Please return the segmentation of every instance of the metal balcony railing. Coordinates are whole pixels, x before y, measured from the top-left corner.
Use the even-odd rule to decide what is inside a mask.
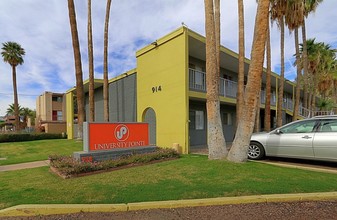
[[[193,69],[189,68],[189,89],[190,89],[194,91],[206,92],[206,76],[205,72],[200,71]],[[236,98],[237,96],[237,82],[219,77],[220,82],[219,83],[219,95],[225,97],[232,98]],[[265,104],[265,98],[266,94],[264,90],[262,90],[260,96],[260,100],[261,104]],[[276,96],[274,92],[271,95],[271,104],[272,106],[276,106]]]

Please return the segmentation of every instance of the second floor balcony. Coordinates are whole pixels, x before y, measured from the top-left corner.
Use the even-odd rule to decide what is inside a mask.
[[[189,89],[194,91],[205,92],[206,92],[206,76],[205,72],[200,71],[193,69],[189,69]],[[219,85],[219,95],[225,97],[232,98],[236,99],[237,93],[237,82],[219,77],[220,82]],[[273,91],[271,99],[271,104],[272,106],[276,106],[276,95]],[[260,100],[261,104],[265,104],[265,97],[266,95],[264,90],[262,90],[261,93],[261,98]]]

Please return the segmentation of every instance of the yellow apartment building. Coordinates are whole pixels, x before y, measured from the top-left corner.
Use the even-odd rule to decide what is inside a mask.
[[[180,146],[183,153],[189,153],[191,149],[207,145],[206,89],[205,37],[185,27],[181,27],[136,52],[137,67],[110,80],[109,85],[109,92],[110,122],[148,122],[150,126],[150,143],[163,147]],[[224,47],[221,47],[220,93],[221,114],[224,133],[226,141],[231,142],[234,137],[234,129],[236,114],[237,75],[238,69],[238,54]],[[295,84],[286,79],[284,88],[283,119],[284,123],[291,121],[292,116],[295,90]],[[75,88],[66,91],[67,103],[67,128],[68,138],[74,138],[76,126],[74,122],[75,115],[73,103]],[[95,80],[95,109],[96,121],[103,121],[103,80]],[[279,77],[276,73],[272,73],[271,126],[275,128]],[[266,74],[263,73],[263,81],[261,91],[260,117],[264,119],[265,87]],[[86,112],[88,115],[88,81],[84,82],[86,97]],[[299,118],[306,116],[307,112],[304,108],[300,107]],[[245,59],[245,74],[247,77],[250,60]],[[259,126],[263,129],[262,122]]]

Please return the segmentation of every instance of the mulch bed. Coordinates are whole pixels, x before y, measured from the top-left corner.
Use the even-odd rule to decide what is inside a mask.
[[[74,178],[92,175],[108,172],[124,169],[141,166],[159,163],[162,162],[174,160],[180,158],[165,158],[165,159],[150,161],[152,162],[142,163],[137,163],[129,164],[122,166],[117,167],[104,170],[100,170],[83,173],[70,175],[66,175],[61,173],[57,168],[50,166],[50,171],[55,174],[64,179]]]

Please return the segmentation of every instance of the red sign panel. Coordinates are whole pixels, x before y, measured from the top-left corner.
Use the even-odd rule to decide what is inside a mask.
[[[148,146],[149,142],[148,123],[123,123],[125,124],[117,123],[88,123],[89,137],[89,150],[91,151],[112,150],[110,149],[126,148],[135,147]]]

